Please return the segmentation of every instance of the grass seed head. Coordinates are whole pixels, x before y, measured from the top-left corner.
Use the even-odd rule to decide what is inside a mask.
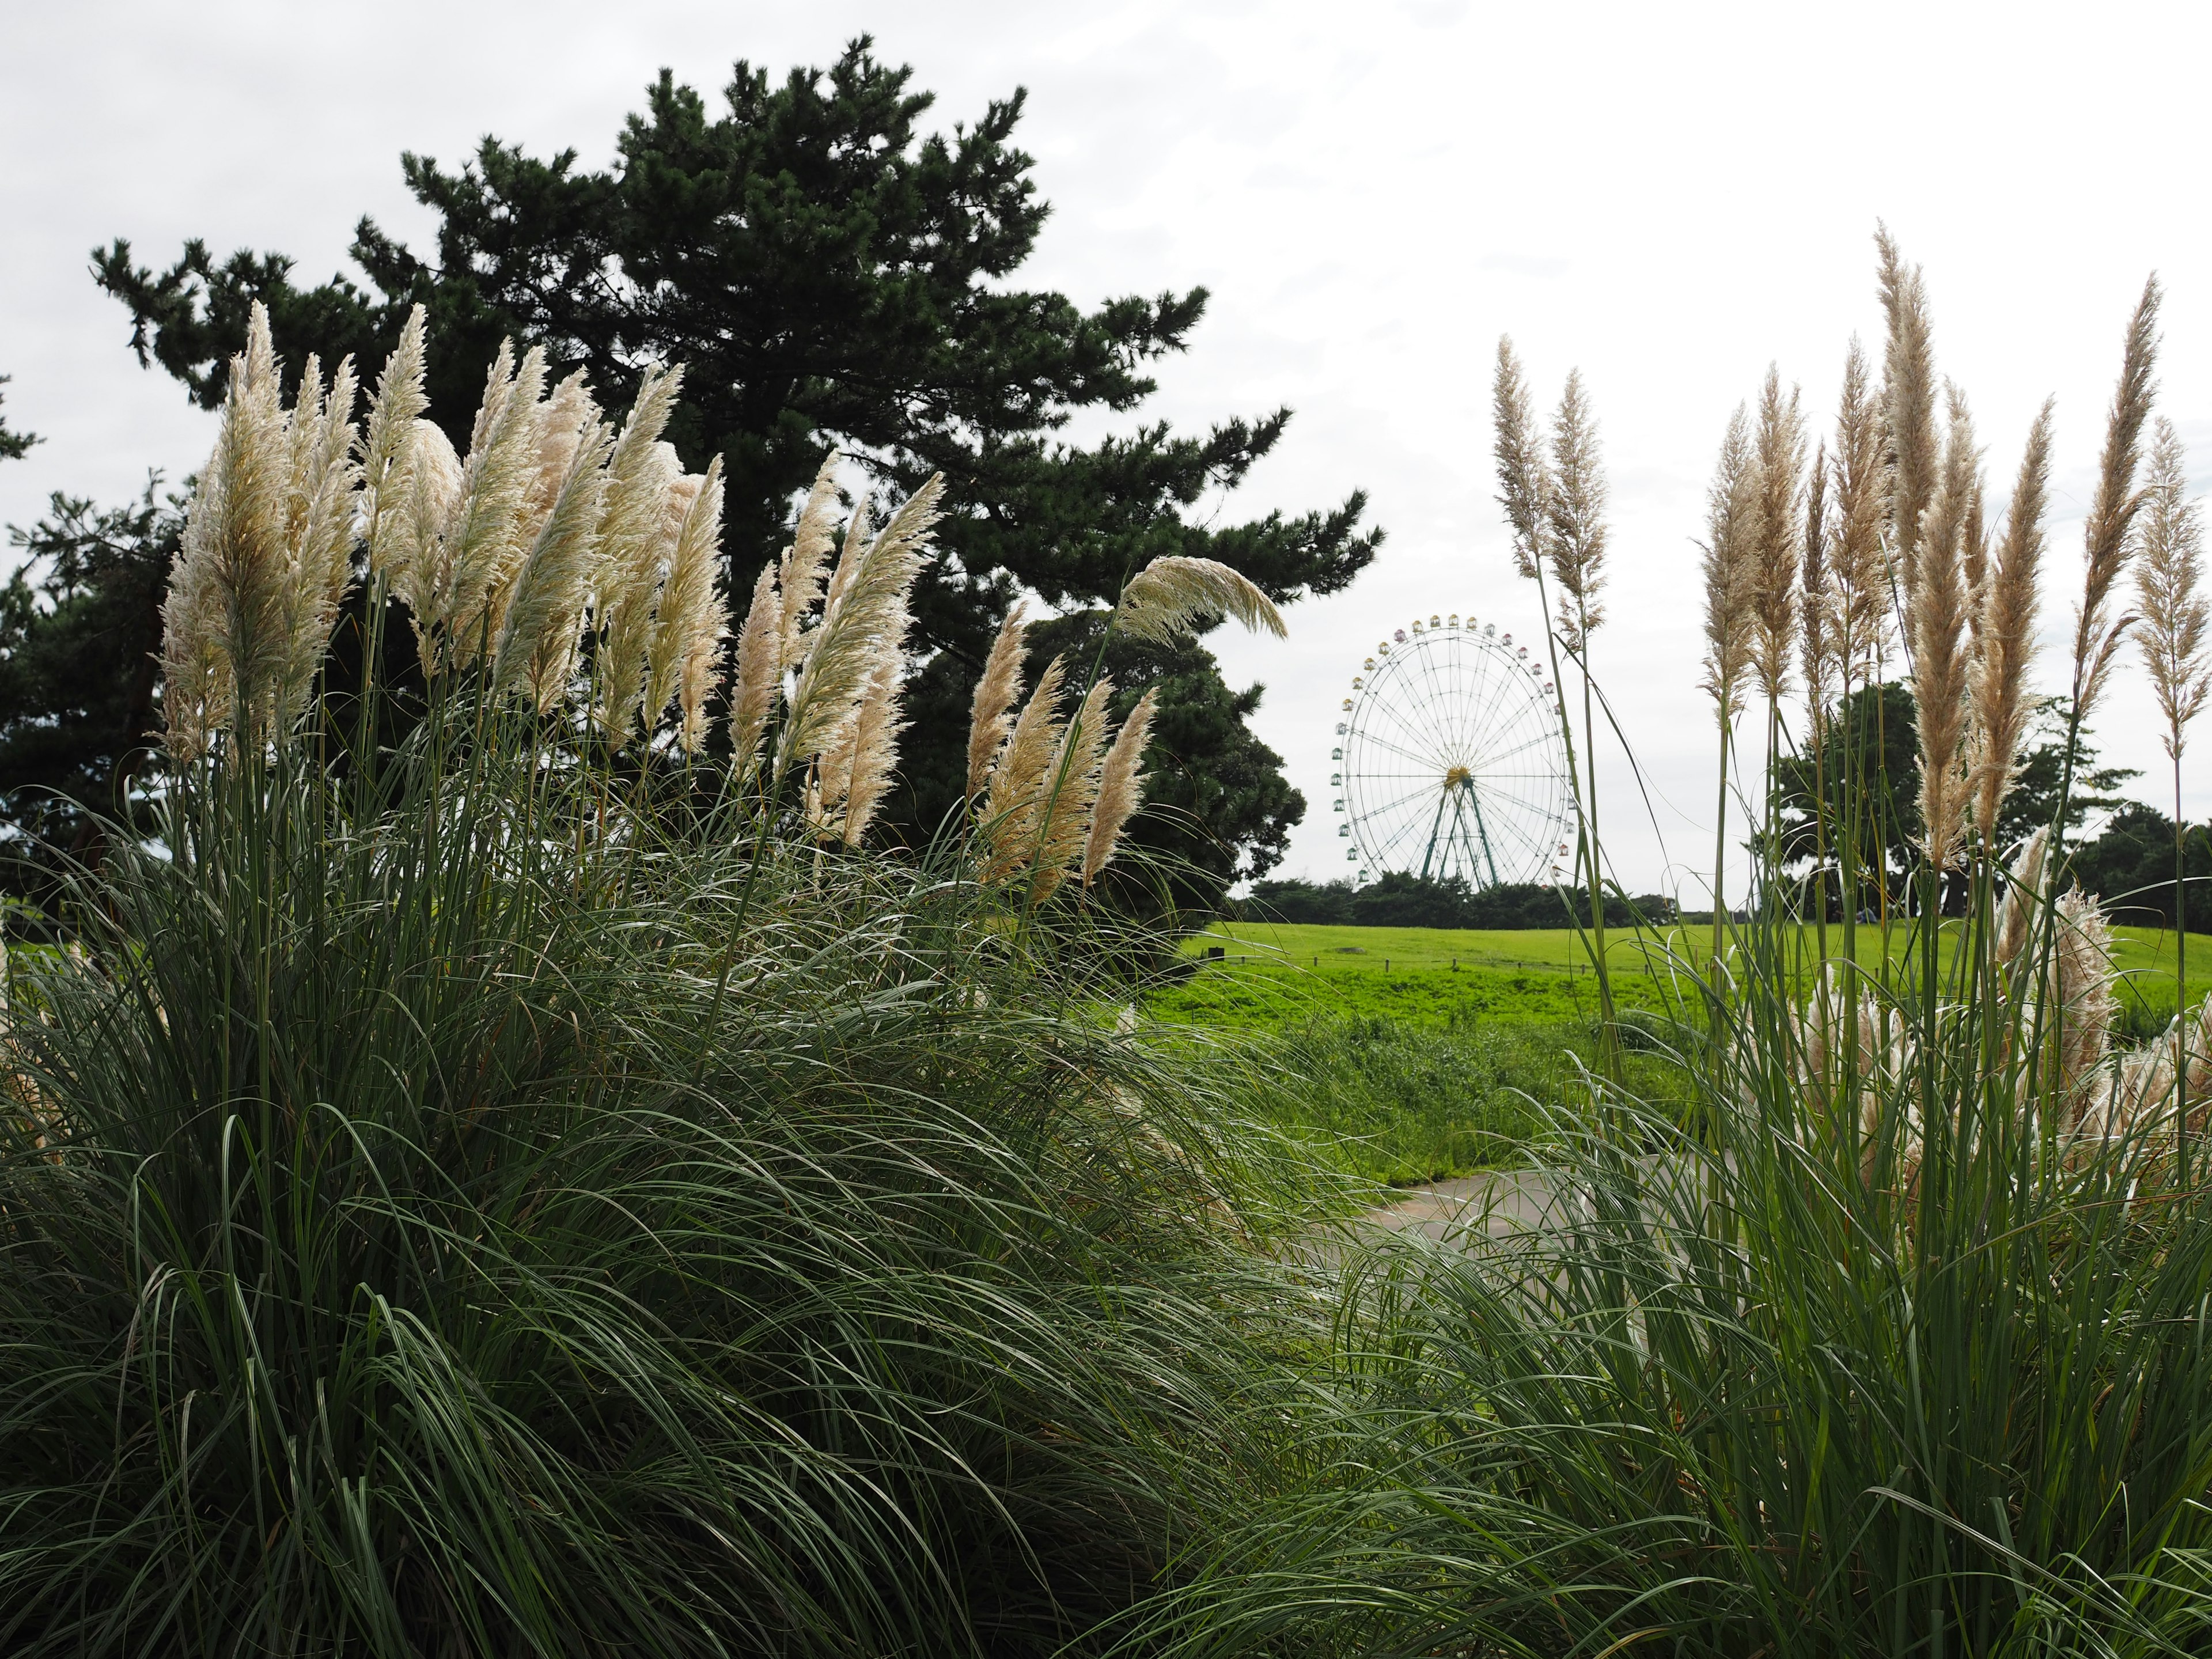
[[[2030,430],[1995,561],[1985,572],[1974,599],[1976,647],[1970,674],[1973,733],[1970,781],[1975,796],[1974,816],[1984,848],[1993,848],[1997,815],[2015,777],[2017,759],[2032,710],[2026,676],[2034,653],[2039,567],[2044,550],[2052,406],[2047,399]]]
[[[1020,691],[1024,640],[1026,628],[1026,602],[1017,601],[1003,621],[975,690],[967,752],[966,794],[972,800],[981,794],[993,763],[1012,728],[1012,710]]]
[[[2186,727],[2202,709],[2212,685],[2212,653],[2208,653],[2208,603],[2202,588],[2203,538],[2199,507],[2187,497],[2186,459],[2179,433],[2170,421],[2161,416],[2155,424],[2140,519],[2140,551],[2136,574],[2139,624],[2136,632],[2166,726],[2164,740],[2168,757],[2178,761],[2183,750]]]
[[[1229,567],[1210,559],[1165,555],[1152,560],[1124,589],[1109,624],[1134,638],[1164,642],[1190,632],[1200,619],[1212,616],[1231,616],[1254,632],[1264,630],[1280,639],[1288,632],[1273,602],[1255,584]]]
[[[2086,564],[2082,597],[2077,610],[2073,658],[2072,698],[2074,720],[2085,721],[2100,691],[2118,644],[2135,619],[2132,615],[2112,616],[2112,594],[2132,550],[2131,530],[2142,500],[2135,489],[2142,432],[2153,401],[2160,291],[2155,275],[2148,280],[2127,330],[2121,371],[2109,415],[2096,491],[2085,525]]]

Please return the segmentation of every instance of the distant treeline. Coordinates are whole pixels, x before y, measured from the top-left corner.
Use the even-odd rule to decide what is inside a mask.
[[[1476,891],[1461,877],[1439,881],[1395,872],[1358,890],[1346,879],[1322,884],[1295,879],[1261,881],[1235,906],[1238,919],[1285,923],[1500,930],[1555,928],[1590,922],[1590,901],[1585,890],[1535,884],[1508,884]],[[1612,927],[1674,920],[1673,902],[1656,894],[1631,900],[1610,896],[1606,900],[1606,924]]]

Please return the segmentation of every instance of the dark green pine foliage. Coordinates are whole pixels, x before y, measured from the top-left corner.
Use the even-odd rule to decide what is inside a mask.
[[[3,411],[0,413],[0,459],[21,459],[33,445],[41,441],[37,434],[25,432],[15,432],[9,430]],[[4,386],[13,377],[0,374],[0,386]],[[4,404],[4,393],[0,393],[0,404]]]
[[[87,501],[55,495],[47,517],[28,530],[10,529],[20,564],[0,595],[0,816],[7,825],[0,847],[0,890],[29,899],[49,896],[60,861],[99,862],[106,825],[133,823],[145,805],[142,778],[159,732],[155,661],[161,635],[160,605],[182,529],[181,501],[161,495],[155,478],[137,503],[104,510]]]
[[[919,124],[933,102],[860,38],[827,71],[793,70],[781,83],[740,61],[718,112],[665,72],[620,136],[611,169],[580,168],[574,150],[541,160],[490,137],[457,173],[410,154],[402,161],[409,187],[441,220],[434,250],[418,254],[364,217],[351,250],[368,281],[296,286],[284,256],[241,252],[220,264],[196,240],[167,271],[138,267],[125,240],[96,255],[98,280],[132,312],[135,347],[213,407],[253,299],[269,303],[276,346],[295,369],[307,350],[352,355],[373,374],[416,301],[429,311],[432,416],[464,443],[483,369],[502,335],[544,344],[560,372],[584,367],[603,403],[626,401],[649,358],[688,364],[682,409],[670,435],[690,468],[724,457],[729,574],[738,611],[758,567],[782,545],[793,503],[833,442],[863,459],[886,498],[943,471],[952,509],[916,594],[917,671],[903,769],[909,787],[891,813],[909,835],[931,833],[960,797],[968,698],[992,635],[1018,587],[1064,611],[1103,605],[1151,557],[1170,552],[1222,559],[1282,601],[1339,590],[1370,561],[1380,539],[1357,492],[1336,509],[1209,528],[1185,517],[1201,497],[1237,487],[1279,440],[1290,411],[1224,421],[1200,436],[1146,422],[1086,447],[1056,436],[1078,411],[1133,411],[1156,387],[1150,367],[1187,346],[1208,301],[1205,289],[1113,299],[1094,310],[1013,282],[1047,217],[1026,155],[1010,143],[1025,101],[1020,90],[947,134],[924,137]],[[1209,885],[1271,867],[1304,805],[1244,725],[1257,693],[1231,694],[1204,651],[1190,652],[1164,676],[1158,768],[1188,783],[1140,818],[1137,839],[1170,854],[1203,842]]]

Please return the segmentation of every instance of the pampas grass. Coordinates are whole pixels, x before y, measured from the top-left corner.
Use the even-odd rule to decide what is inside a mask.
[[[1995,851],[1996,817],[2012,782],[2031,710],[2027,674],[2034,653],[2039,565],[2043,552],[2053,404],[2047,399],[2030,430],[2007,514],[2005,532],[1993,568],[1985,572],[1977,599],[1976,650],[1969,677],[1973,719],[1969,782],[1974,795],[1973,817],[1985,848]]]
[[[364,533],[372,572],[385,574],[392,550],[410,544],[396,532],[410,496],[416,422],[428,404],[424,389],[426,309],[419,304],[411,307],[398,343],[384,366],[368,415],[362,463],[362,509]]]
[[[1012,726],[1012,709],[1019,696],[1027,604],[1017,600],[1003,621],[981,674],[972,699],[970,731],[968,741],[965,793],[971,800],[982,791],[993,763]]]
[[[1863,348],[1854,337],[1847,356],[1837,416],[1835,450],[1831,461],[1834,497],[1835,530],[1831,564],[1835,624],[1833,646],[1843,694],[1871,680],[1885,664],[1892,606],[1882,532],[1890,493],[1881,410],[1870,384],[1870,370]]]
[[[671,499],[684,508],[672,532],[673,552],[654,615],[644,708],[645,725],[651,730],[672,702],[678,707],[678,745],[686,754],[697,754],[705,744],[705,705],[718,673],[722,642],[727,632],[728,610],[714,580],[720,563],[720,528],[724,495],[720,456],[715,456],[702,476],[687,477]]]
[[[758,762],[762,741],[773,711],[781,672],[782,653],[781,597],[776,586],[775,566],[761,568],[737,643],[735,682],[732,695],[730,728],[735,768],[740,781],[749,781]]]
[[[1553,422],[1551,484],[1544,497],[1543,544],[1559,592],[1557,624],[1562,643],[1578,658],[1587,653],[1589,635],[1605,619],[1598,596],[1605,583],[1604,564],[1607,537],[1605,518],[1607,488],[1599,453],[1595,423],[1578,371],[1571,369]]]
[[[1906,621],[1911,653],[1920,761],[1923,852],[1937,873],[1952,867],[1966,824],[1966,782],[1963,763],[1967,711],[1966,697],[1969,656],[1966,637],[1970,599],[1963,570],[1962,545],[1968,512],[1979,487],[1980,454],[1965,401],[1954,388],[1949,398],[1949,426],[1941,473],[1919,528],[1915,580],[1910,589]]]
[[[595,417],[562,445],[569,458],[544,520],[517,575],[505,612],[495,655],[495,684],[524,689],[540,713],[549,712],[567,692],[598,552],[598,533],[606,484],[604,465],[611,447],[611,434]]]
[[[1753,495],[1754,515],[1749,532],[1748,577],[1753,632],[1753,670],[1772,712],[1786,693],[1793,650],[1799,643],[1797,608],[1802,532],[1799,495],[1804,465],[1804,437],[1797,389],[1793,386],[1784,398],[1777,368],[1770,365],[1759,403],[1753,465],[1758,485]]]
[[[1887,325],[1881,398],[1888,476],[1887,521],[1891,556],[1908,604],[1917,580],[1917,558],[1923,518],[1936,488],[1941,462],[1936,419],[1936,383],[1927,296],[1920,267],[1907,267],[1886,226],[1878,226],[1879,289]]]
[[[1128,715],[1107,752],[1102,768],[1097,801],[1086,834],[1081,874],[1086,890],[1113,858],[1128,820],[1140,805],[1144,782],[1141,764],[1157,702],[1157,690],[1148,688]]]
[[[1254,631],[1265,631],[1280,639],[1288,634],[1279,612],[1266,594],[1241,574],[1213,560],[1166,555],[1154,559],[1125,587],[1110,620],[1112,627],[1134,638],[1163,642],[1190,631],[1200,620],[1212,616],[1231,616]]]
[[[2135,488],[2142,431],[2150,411],[2158,340],[2156,325],[2161,295],[2155,276],[2148,280],[2127,330],[2121,372],[2109,413],[2097,487],[2085,526],[2086,563],[2082,596],[2076,611],[2073,653],[2070,719],[2077,726],[2087,717],[2098,698],[2118,645],[2135,617],[2112,615],[2112,597],[2134,546],[2130,533],[2142,501]]]
[[[1525,580],[1536,580],[1547,530],[1551,481],[1528,384],[1509,336],[1501,336],[1498,345],[1493,389],[1494,455],[1502,492],[1498,497],[1512,533],[1512,552],[1517,572]]]
[[[1837,596],[1827,564],[1829,534],[1826,489],[1828,460],[1825,441],[1817,450],[1806,482],[1799,586],[1800,622],[1800,665],[1808,714],[1808,727],[1817,741],[1832,684],[1838,677],[1834,657],[1838,633]]]
[[[2136,569],[2137,640],[2166,728],[2163,739],[2169,758],[2178,763],[2184,750],[2185,729],[2202,710],[2212,682],[2212,652],[2208,652],[2208,603],[2200,586],[2203,577],[2203,535],[2198,506],[2186,498],[2186,465],[2179,434],[2169,419],[2157,420],[2142,495],[2139,560]]]
[[[610,747],[622,749],[634,732],[644,700],[653,636],[653,611],[674,540],[668,503],[682,471],[673,448],[660,441],[681,383],[682,369],[648,368],[608,465],[608,484],[599,531],[599,560],[595,585],[599,639],[593,670],[599,690],[595,719]]]

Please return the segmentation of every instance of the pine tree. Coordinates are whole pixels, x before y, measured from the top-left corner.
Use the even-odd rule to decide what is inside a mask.
[[[429,308],[432,416],[464,441],[481,368],[504,335],[545,346],[559,374],[583,367],[602,401],[618,407],[651,359],[685,362],[684,416],[670,434],[690,468],[723,457],[730,590],[741,597],[785,537],[792,506],[833,442],[863,461],[882,495],[902,495],[941,470],[953,509],[918,592],[906,796],[892,808],[908,836],[926,836],[960,797],[966,701],[992,636],[1018,588],[1072,613],[1109,603],[1127,575],[1169,551],[1223,560],[1282,602],[1343,588],[1380,543],[1358,492],[1334,510],[1208,528],[1185,517],[1200,498],[1236,487],[1279,440],[1291,411],[1224,421],[1200,437],[1148,422],[1085,447],[1055,436],[1079,411],[1133,411],[1154,389],[1150,366],[1187,347],[1208,302],[1206,289],[1114,299],[1088,313],[1064,295],[1013,285],[1049,212],[1012,136],[1024,106],[1020,90],[946,135],[924,136],[918,124],[934,101],[860,38],[828,70],[793,70],[781,84],[741,60],[718,114],[665,71],[621,134],[611,168],[587,171],[571,149],[544,161],[489,137],[459,173],[411,154],[402,160],[409,187],[441,221],[434,252],[419,255],[364,217],[351,251],[367,280],[295,285],[283,255],[241,252],[219,264],[198,240],[161,273],[136,264],[127,240],[95,254],[98,280],[132,313],[135,347],[212,407],[252,301],[268,303],[278,347],[294,370],[308,351],[380,362],[413,303]],[[1203,651],[1163,678],[1158,759],[1186,780],[1200,827],[1171,828],[1156,810],[1139,837],[1163,848],[1204,844],[1217,883],[1272,866],[1304,804],[1243,723],[1258,693],[1231,694]]]

